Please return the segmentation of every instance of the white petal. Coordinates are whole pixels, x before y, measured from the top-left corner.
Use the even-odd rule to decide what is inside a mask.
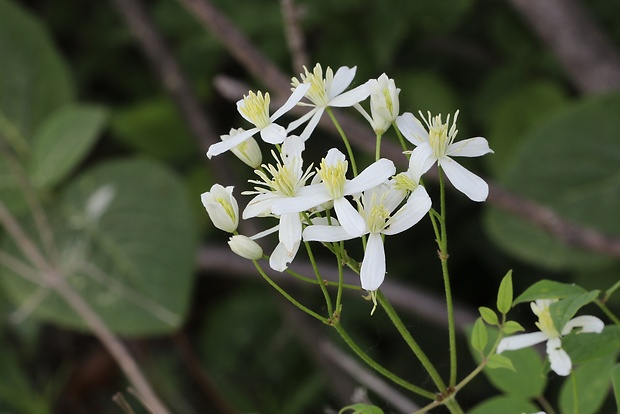
[[[396,119],[396,123],[400,131],[406,139],[414,145],[418,145],[424,142],[428,142],[428,132],[424,128],[422,124],[416,119],[412,113],[407,112],[403,114]]]
[[[336,148],[331,148],[327,153],[327,155],[323,158],[325,159],[325,163],[330,166],[333,166],[337,164],[346,160],[345,156],[341,151]]]
[[[452,144],[447,148],[446,155],[451,156],[476,157],[484,155],[488,153],[493,153],[488,144],[488,142],[485,138],[481,137],[476,137],[456,142]]]
[[[302,140],[307,141],[319,122],[324,111],[324,108],[318,108],[304,129],[300,137]]]
[[[409,176],[415,183],[419,183],[421,176],[431,168],[435,161],[433,155],[433,151],[430,145],[423,142],[412,151],[409,161],[409,167],[407,172]]]
[[[365,169],[356,177],[345,183],[344,190],[344,194],[349,195],[360,193],[366,190],[377,186],[383,183],[390,177],[395,174],[396,170],[394,163],[390,160],[382,158],[372,164]]]
[[[243,219],[246,219],[259,216],[264,216],[268,215],[272,213],[272,207],[274,202],[281,198],[281,197],[273,193],[264,193],[258,195],[251,200],[243,211],[242,216]]]
[[[548,340],[546,345],[547,354],[549,358],[551,369],[558,375],[563,376],[567,376],[570,374],[572,366],[572,362],[570,358],[566,352],[561,348],[561,342],[560,338],[554,338]]]
[[[431,206],[431,199],[423,186],[418,186],[410,196],[405,205],[399,209],[395,215],[392,218],[388,227],[383,232],[384,234],[389,235],[397,234],[410,228],[422,219],[428,212]]]
[[[369,91],[365,84],[357,87],[351,90],[339,95],[335,97],[329,101],[329,106],[334,107],[350,107],[366,99],[369,95]]]
[[[278,215],[283,214],[306,211],[332,199],[322,183],[302,188],[298,193],[302,193],[299,196],[282,198],[273,204],[273,212]],[[312,187],[313,191],[300,191]]]
[[[384,280],[386,268],[385,254],[382,237],[379,233],[371,233],[368,238],[365,252],[360,271],[361,283],[362,288],[368,291],[373,291],[378,289]]]
[[[300,243],[297,243],[291,251],[287,250],[282,243],[279,243],[271,254],[269,262],[271,268],[276,271],[283,272],[288,266],[288,264],[292,262],[296,255],[299,248]]]
[[[301,84],[297,86],[291,95],[283,105],[283,106],[276,111],[270,118],[271,121],[274,121],[290,110],[300,101],[311,86],[311,84]]]
[[[334,200],[334,209],[337,217],[342,227],[353,237],[359,237],[366,232],[366,223],[364,219],[356,209],[343,197]]]
[[[331,84],[327,93],[329,99],[333,98],[341,94],[352,82],[356,72],[356,67],[351,68],[344,66],[339,68],[336,72],[334,76]]]
[[[442,157],[440,160],[440,164],[446,175],[455,188],[463,193],[473,201],[481,202],[486,200],[489,191],[487,183],[481,178],[471,172],[449,157]]]
[[[255,240],[256,240],[279,231],[279,223],[278,225],[260,232],[250,237],[250,239]]]
[[[588,315],[581,315],[583,316],[578,316],[572,319],[563,327],[562,331],[562,335],[567,335],[573,329],[577,327],[581,327],[581,332],[588,333],[601,333],[605,326],[603,321],[596,317]]]
[[[507,337],[502,339],[498,345],[496,353],[500,354],[504,351],[511,350],[516,350],[524,348],[546,341],[548,338],[544,332],[536,332],[516,335]]]
[[[318,110],[318,108],[314,108],[302,116],[298,119],[290,123],[287,128],[287,132],[290,132],[296,129],[301,125],[309,120]]]
[[[343,227],[331,225],[312,225],[305,228],[303,232],[303,241],[310,241],[333,242],[340,241],[349,240],[356,237],[350,235]]]
[[[302,226],[299,213],[282,214],[280,218],[279,240],[285,247],[289,251],[293,250],[295,244],[301,242]]]
[[[272,123],[266,127],[260,130],[260,135],[263,141],[272,144],[279,144],[285,141],[286,135],[286,129],[278,124]]]
[[[298,136],[292,135],[286,138],[282,146],[282,153],[285,158],[301,157],[303,152],[305,148],[305,143]]]
[[[210,146],[206,154],[208,158],[218,155],[229,150],[243,142],[255,134],[258,130],[257,128],[253,128],[236,135],[229,138],[224,141],[216,143]]]

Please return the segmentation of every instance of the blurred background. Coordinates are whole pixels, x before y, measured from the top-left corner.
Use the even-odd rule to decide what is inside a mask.
[[[619,1],[446,0],[442,1],[286,0],[112,0],[107,2],[0,0],[0,141],[4,141],[0,167],[0,199],[34,239],[41,234],[24,193],[24,178],[47,214],[54,241],[48,252],[74,289],[80,293],[125,342],[157,392],[176,413],[332,413],[362,396],[392,413],[426,403],[394,386],[399,395],[380,393],[377,378],[366,380],[356,357],[347,369],[348,348],[334,333],[289,305],[258,275],[251,264],[229,252],[226,235],[212,226],[198,196],[214,184],[233,185],[242,209],[249,199],[239,195],[253,173],[229,152],[207,161],[206,148],[231,128],[247,127],[234,105],[248,90],[269,91],[276,104],[286,98],[289,77],[298,76],[302,66],[358,67],[353,87],[386,72],[400,89],[400,111],[449,114],[460,109],[458,139],[484,135],[496,154],[463,163],[491,183],[489,202],[477,205],[458,192],[448,191],[449,262],[457,308],[460,378],[474,367],[464,334],[480,306],[493,306],[500,279],[512,268],[516,294],[541,279],[578,283],[586,289],[606,290],[620,279],[620,116],[620,50]],[[138,413],[142,410],[112,358],[59,296],[40,283],[21,276],[4,255],[0,263],[0,413],[122,413],[111,397],[120,391]],[[448,345],[440,264],[430,222],[425,219],[410,231],[387,240],[388,275],[384,290],[430,358],[447,375]],[[423,385],[430,382],[382,311],[369,318],[370,305],[356,291],[346,294],[342,322],[366,352],[409,381]],[[366,121],[351,110],[345,126],[363,165],[372,159],[373,136],[357,133]],[[302,302],[321,313],[323,300],[320,290],[275,273],[274,278]],[[482,375],[458,397],[467,410],[489,396],[491,386]],[[343,147],[328,126],[313,135],[315,164],[330,147]],[[1,252],[21,257],[6,231],[0,226]],[[531,329],[534,323],[527,305],[515,308],[513,317]],[[318,248],[319,261],[327,276],[336,269],[333,258]],[[311,269],[306,255],[300,253],[291,268],[304,274]],[[398,141],[391,130],[384,136],[388,154],[398,153]],[[546,392],[552,402],[557,398],[559,386],[552,378]],[[262,228],[250,221],[242,230],[248,235]],[[438,201],[436,182],[428,179],[429,194]],[[620,304],[616,295],[608,304],[617,314]],[[353,244],[349,254],[361,260],[362,252]],[[613,412],[611,398],[599,412]],[[266,253],[275,245],[274,240],[263,241]]]

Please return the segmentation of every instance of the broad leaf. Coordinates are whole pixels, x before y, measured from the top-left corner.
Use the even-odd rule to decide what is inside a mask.
[[[508,396],[498,396],[489,399],[473,408],[472,410],[468,411],[468,414],[513,414],[534,413],[539,411],[537,407],[525,399]]]
[[[587,362],[594,359],[600,358],[609,354],[616,353],[620,348],[620,327],[615,326],[606,326],[600,334],[594,333],[575,333],[565,336],[562,340],[562,346],[570,356],[574,364],[579,364]]]
[[[501,183],[515,193],[537,201],[551,208],[565,219],[600,231],[611,236],[620,236],[620,222],[617,218],[617,195],[620,190],[620,175],[617,170],[620,160],[620,117],[616,116],[620,109],[620,95],[616,94],[589,100],[569,108],[532,132],[519,148],[512,162],[505,166],[500,175]],[[536,264],[556,269],[583,268],[588,266],[608,264],[611,260],[607,257],[569,247],[542,230],[512,215],[493,209],[488,214],[486,222],[489,233],[503,248],[515,255]]]
[[[612,381],[614,393],[616,404],[617,409],[620,413],[620,364],[617,364],[612,368],[611,373]]]
[[[30,167],[30,176],[33,183],[36,187],[52,186],[60,181],[80,163],[94,144],[104,124],[106,113],[102,108],[83,105],[73,105],[61,109],[50,116],[39,129],[34,138],[32,155]]]
[[[605,399],[609,389],[610,375],[615,359],[615,355],[608,356],[592,361],[573,370],[574,379],[568,378],[564,381],[560,392],[559,405],[563,413],[593,414],[598,412]],[[576,381],[576,390],[577,394],[575,399],[573,381]],[[577,401],[577,407],[575,407],[575,401]]]
[[[532,285],[514,300],[514,305],[525,302],[531,302],[540,299],[559,299],[587,292],[585,290],[578,286],[571,284],[562,283],[549,280],[542,280]]]
[[[560,332],[566,324],[577,312],[580,308],[593,301],[598,295],[600,291],[591,291],[593,292],[588,292],[577,295],[570,296],[552,304],[548,307],[555,326],[558,331]]]
[[[182,322],[188,305],[195,255],[194,227],[190,217],[187,196],[180,181],[166,169],[154,162],[140,159],[109,162],[87,171],[68,187],[61,201],[61,207],[52,218],[52,228],[59,253],[56,266],[70,284],[95,310],[114,331],[126,335],[158,334],[174,331]],[[41,303],[35,302],[34,316],[78,329],[87,329],[80,318],[60,297],[0,267],[0,280],[9,298],[19,307],[43,291]]]

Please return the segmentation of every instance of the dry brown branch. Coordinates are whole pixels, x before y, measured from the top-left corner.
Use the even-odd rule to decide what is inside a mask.
[[[308,66],[309,62],[308,55],[305,48],[305,43],[303,33],[299,25],[299,8],[295,5],[294,0],[280,0],[285,30],[285,35],[290,53],[292,57],[293,67],[294,71],[301,72],[304,66]]]
[[[579,91],[588,94],[605,92],[620,89],[620,56],[614,46],[596,24],[579,2],[575,0],[510,0],[514,8],[518,10],[555,55]]]

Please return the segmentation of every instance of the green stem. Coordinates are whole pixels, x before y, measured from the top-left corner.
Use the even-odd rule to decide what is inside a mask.
[[[393,122],[392,124],[397,134],[399,140],[403,149],[403,151],[407,151],[408,150],[407,145],[404,138],[402,134],[397,126],[396,122]]]
[[[576,377],[576,376],[573,370],[570,375],[571,379],[573,394],[574,414],[579,414],[578,397],[578,393]]]
[[[412,392],[423,397],[433,400],[437,397],[435,394],[422,388],[410,383],[407,381],[397,376],[376,362],[357,345],[344,329],[340,323],[341,322],[336,322],[333,326],[342,338],[357,355],[369,366],[395,383]]]
[[[382,292],[378,291],[377,297],[380,303],[388,315],[392,322],[415,355],[421,363],[441,393],[446,392],[446,387],[438,372],[412,336],[390,303]]]
[[[328,291],[324,280],[321,275],[317,265],[309,242],[304,242],[309,258],[321,290],[323,293],[325,300],[328,313],[330,317],[333,315],[333,310],[330,296]]]
[[[439,256],[440,258],[444,283],[448,317],[449,335],[450,369],[450,374],[449,387],[454,387],[456,383],[457,373],[456,335],[453,304],[451,289],[448,266],[448,252],[447,239],[446,216],[445,184],[441,168],[439,168],[440,198],[440,223],[441,233],[438,237],[440,252]]]
[[[381,134],[377,134],[376,137],[376,142],[375,159],[377,162],[380,158],[380,152],[382,135]]]
[[[354,176],[358,176],[358,172],[353,152],[349,142],[345,134],[337,120],[334,115],[332,110],[328,107],[326,110],[331,119],[338,131],[346,147],[351,164]]]
[[[312,316],[323,323],[328,324],[328,319],[321,316],[315,312],[300,303],[290,295],[266,274],[260,265],[257,260],[253,260],[254,265],[263,278],[275,289],[290,302],[298,308],[304,312]]]
[[[343,269],[343,262],[342,258],[341,253],[343,249],[343,242],[340,242],[338,248],[336,248],[336,255],[338,271],[339,276],[337,296],[335,309],[340,315],[341,305],[341,299],[342,295],[344,278]]]
[[[602,300],[596,300],[595,303],[606,315],[609,319],[613,321],[617,326],[620,326],[620,319],[614,315],[611,311]]]

